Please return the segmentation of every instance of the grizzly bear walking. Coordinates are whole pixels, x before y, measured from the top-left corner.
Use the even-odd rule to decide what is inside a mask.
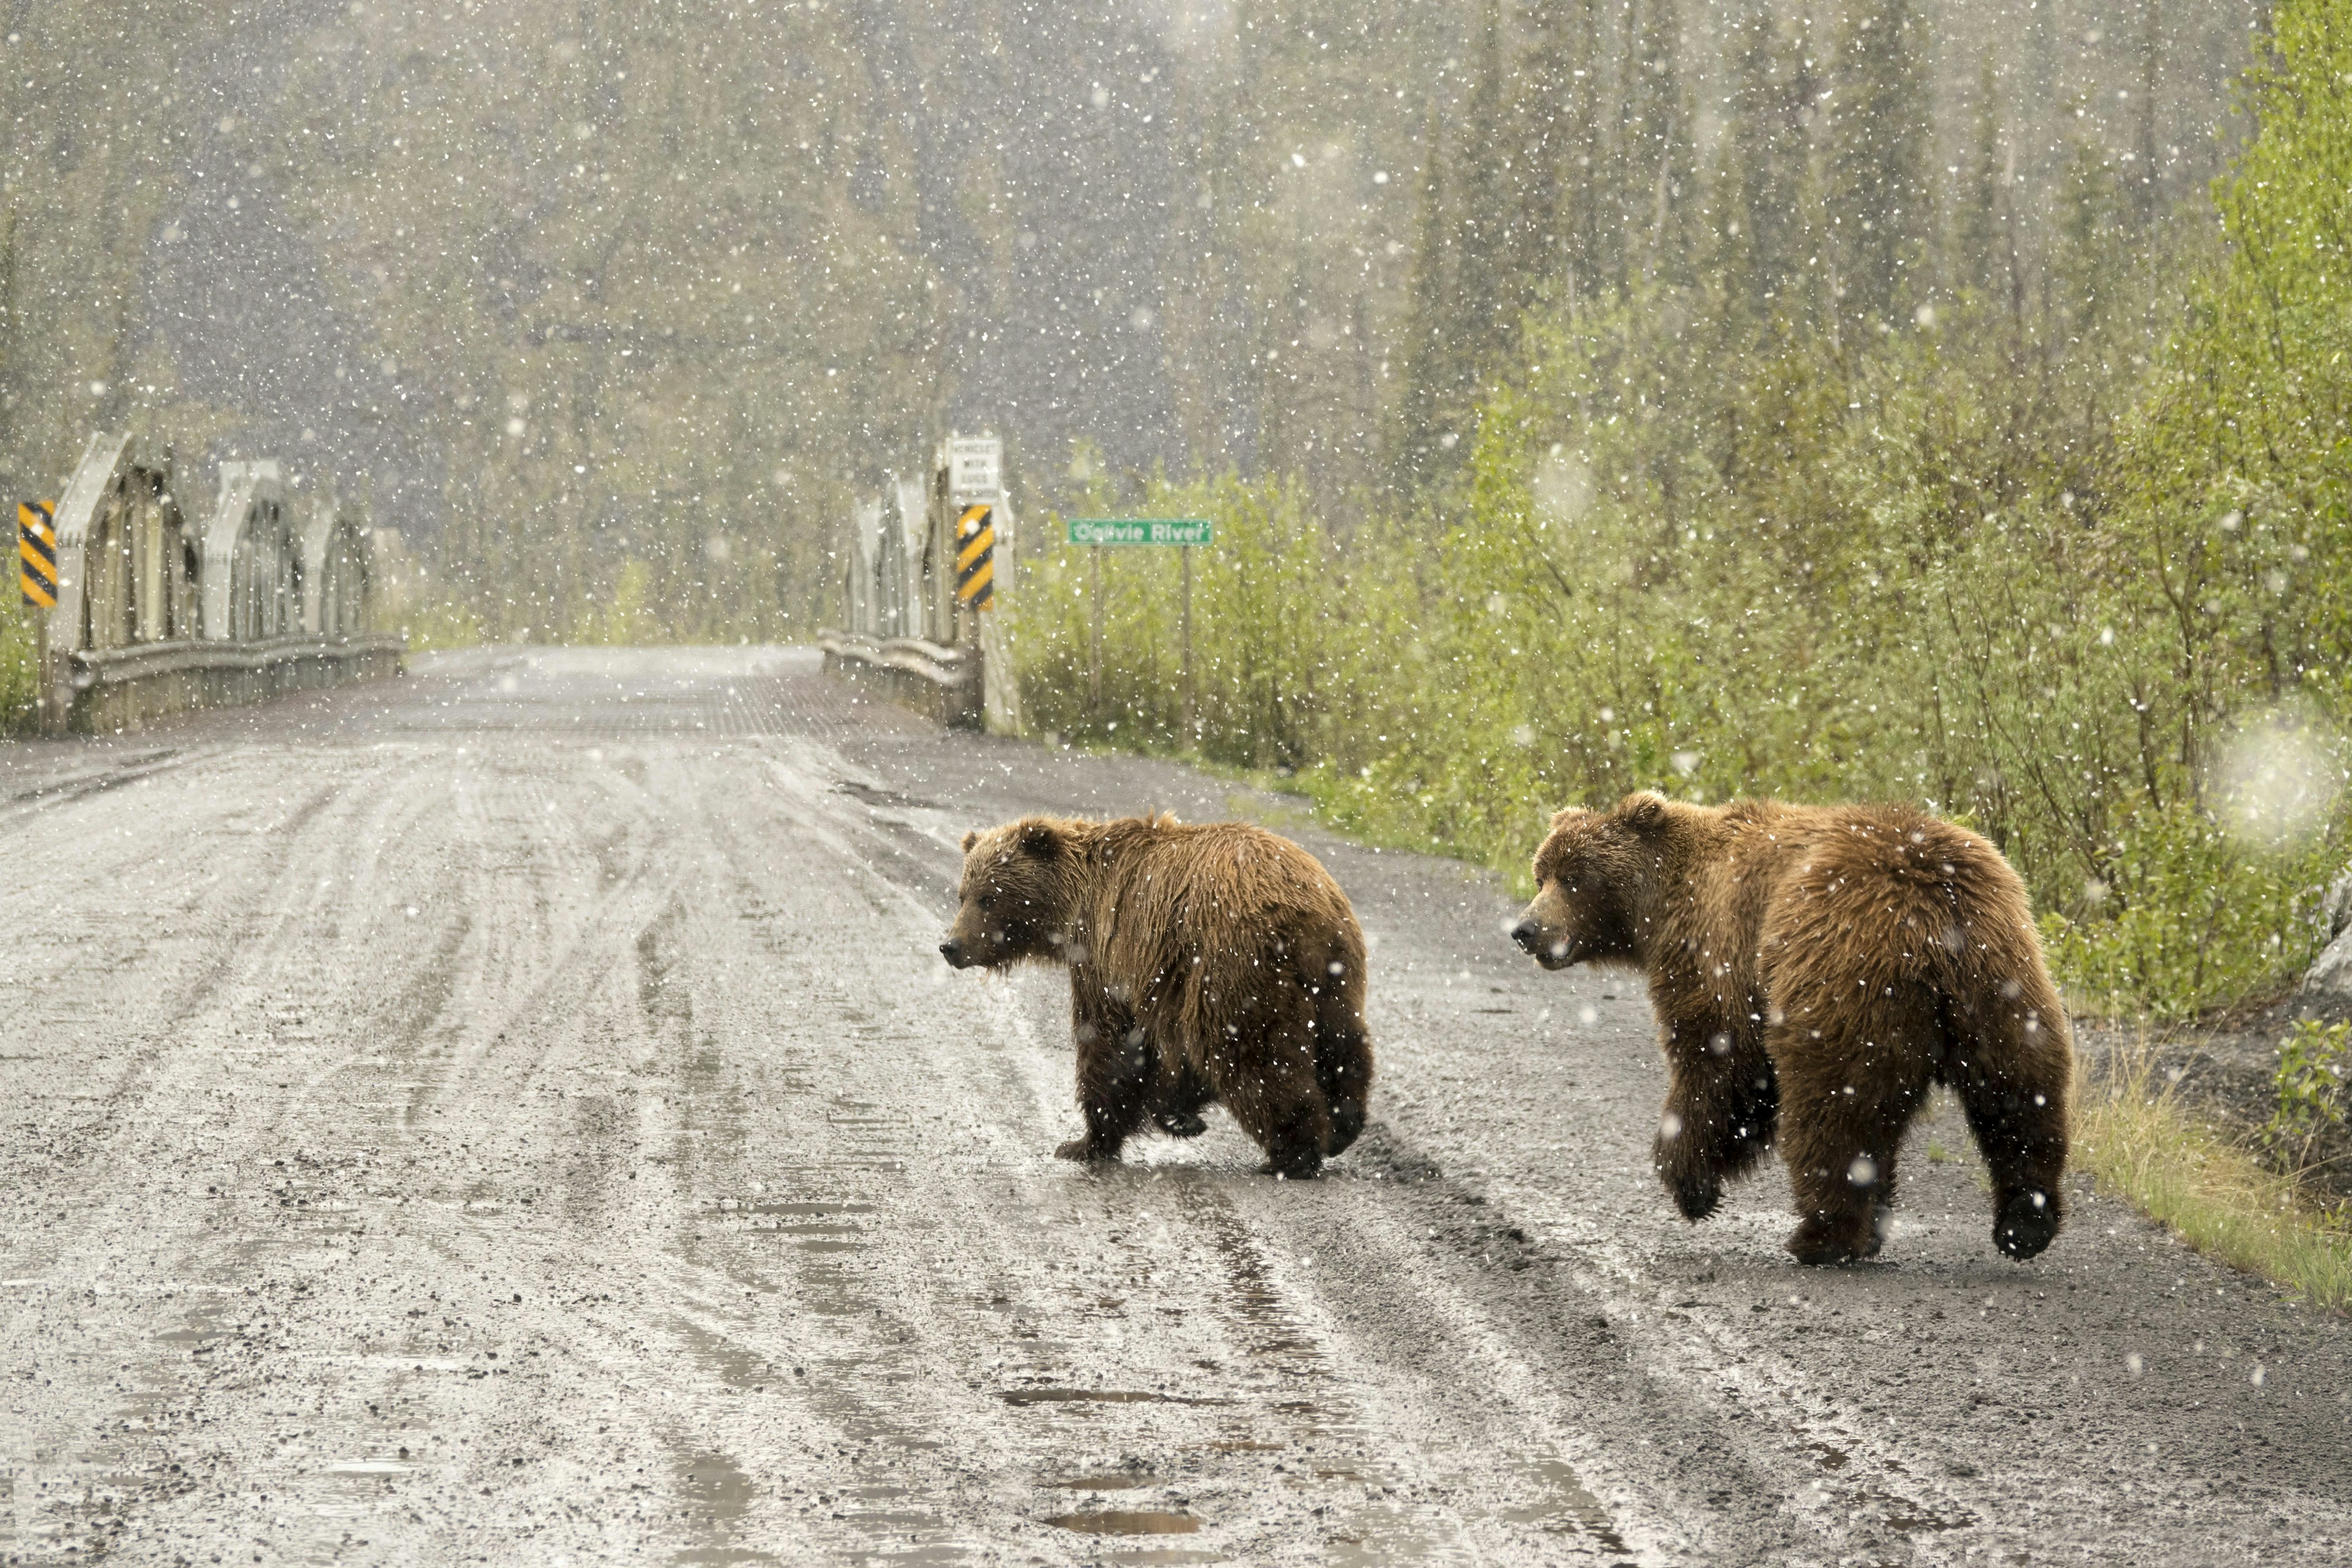
[[[1900,1140],[1934,1081],[1954,1088],[1993,1178],[1995,1245],[2021,1261],[2043,1250],[2060,1227],[2073,1058],[2069,1023],[2043,965],[2024,886],[1999,851],[1979,836],[1903,806],[1804,807],[1757,802],[1703,808],[1639,793],[1606,811],[1562,810],[1534,862],[1538,892],[1511,935],[1549,970],[1583,962],[1626,964],[1645,972],[1669,1068],[1670,1087],[1654,1148],[1657,1170],[1685,1217],[1699,1220],[1717,1207],[1723,1180],[1748,1168],[1776,1138],[1790,1170],[1801,1222],[1786,1245],[1801,1262],[1831,1263],[1874,1255],[1894,1195]]]
[[[1055,1152],[1067,1159],[1112,1160],[1147,1114],[1178,1136],[1200,1132],[1199,1108],[1219,1100],[1266,1152],[1271,1171],[1293,1179],[1312,1176],[1361,1131],[1373,1064],[1363,1017],[1365,943],[1347,898],[1318,861],[1288,840],[1240,823],[1188,827],[1163,815],[1104,823],[1034,816],[965,837],[960,913],[940,951],[953,967],[998,967],[1028,959],[1067,964],[1071,982],[1079,1100],[1087,1131]]]

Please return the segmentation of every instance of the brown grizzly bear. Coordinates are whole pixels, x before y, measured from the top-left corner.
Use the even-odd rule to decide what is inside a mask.
[[[1180,1137],[1200,1132],[1199,1108],[1221,1100],[1283,1177],[1307,1178],[1353,1141],[1363,1125],[1372,1060],[1363,1017],[1365,945],[1349,900],[1320,863],[1295,844],[1244,823],[1188,826],[1165,815],[1106,822],[1034,816],[965,837],[960,911],[940,952],[952,966],[1000,968],[1025,959],[1066,964],[1071,981],[1079,1100],[1087,1131],[1055,1152],[1074,1160],[1112,1160],[1146,1115]]]
[[[2021,1261],[2043,1250],[2060,1227],[2073,1058],[2069,1023],[2044,967],[2023,884],[1998,850],[1979,836],[1903,806],[1802,807],[1759,802],[1702,807],[1642,793],[1606,811],[1562,810],[1534,861],[1538,893],[1510,934],[1548,970],[1589,961],[1643,970],[1658,1018],[1671,1082],[1654,1148],[1655,1166],[1685,1216],[1696,1221],[1717,1208],[1724,1179],[1750,1166],[1776,1139],[1791,1174],[1800,1222],[1786,1246],[1805,1263],[1838,1262],[1874,1255],[1894,1195],[1899,1143],[1934,1081],[1954,1088],[1993,1179],[1995,1245]]]

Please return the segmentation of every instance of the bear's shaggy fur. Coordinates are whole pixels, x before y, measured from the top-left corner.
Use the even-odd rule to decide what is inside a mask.
[[[1055,1151],[1066,1159],[1112,1160],[1146,1115],[1179,1137],[1201,1132],[1200,1108],[1218,1100],[1266,1152],[1272,1172],[1307,1178],[1353,1141],[1362,1126],[1373,1063],[1363,1017],[1366,949],[1349,902],[1322,865],[1295,844],[1244,823],[1186,826],[1166,816],[1101,822],[1035,816],[965,837],[960,910],[941,952],[954,967],[1002,967],[1025,959],[1066,964],[1071,981],[1079,1098],[1087,1132]]]
[[[2043,1250],[2060,1227],[2073,1065],[2070,1025],[2044,967],[2023,884],[1998,850],[1979,836],[1903,806],[1802,807],[1759,802],[1702,807],[1639,793],[1606,811],[1560,811],[1534,863],[1538,893],[1511,934],[1548,969],[1600,962],[1644,972],[1669,1068],[1670,1086],[1654,1149],[1656,1168],[1685,1216],[1698,1220],[1717,1208],[1724,1179],[1747,1169],[1775,1139],[1790,1171],[1800,1223],[1786,1246],[1802,1262],[1831,1263],[1874,1255],[1894,1195],[1900,1140],[1933,1082],[1953,1087],[1992,1175],[1995,1245],[2021,1261]]]

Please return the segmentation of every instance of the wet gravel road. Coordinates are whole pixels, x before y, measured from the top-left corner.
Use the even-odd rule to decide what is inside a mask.
[[[1630,982],[1536,973],[1502,938],[1503,896],[1454,864],[1343,846],[1283,807],[1179,767],[940,732],[827,682],[808,653],[482,653],[421,659],[410,678],[99,742],[21,744],[0,754],[14,977],[0,1029],[0,1556],[16,1563],[2340,1563],[2352,1558],[2352,1331],[2186,1252],[2120,1205],[2079,1193],[2070,1231],[2032,1265],[2001,1261],[1956,1110],[1915,1135],[1898,1227],[1881,1264],[1808,1272],[1784,1257],[1786,1177],[1770,1168],[1701,1228],[1677,1221],[1645,1168],[1663,1073]],[[1268,819],[1326,856],[1373,942],[1374,1128],[1318,1183],[1276,1184],[1221,1112],[1198,1142],[1139,1141],[1123,1168],[1092,1173],[1050,1157],[1076,1127],[1063,981],[950,973],[936,956],[962,830],[1030,809]]]

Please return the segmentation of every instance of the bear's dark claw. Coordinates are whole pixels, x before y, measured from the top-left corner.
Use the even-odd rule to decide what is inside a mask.
[[[2020,1190],[2006,1194],[1998,1205],[1993,1232],[1996,1247],[2011,1259],[2021,1262],[2033,1258],[2047,1247],[2059,1230],[2062,1215],[2057,1194],[2035,1190]]]
[[[1289,1180],[1309,1180],[1319,1176],[1322,1161],[1320,1152],[1312,1149],[1306,1149],[1277,1158],[1272,1158],[1264,1169],[1267,1173]]]
[[[1833,1216],[1817,1214],[1803,1219],[1786,1242],[1786,1249],[1801,1263],[1814,1267],[1858,1262],[1879,1254],[1889,1211],[1875,1205],[1865,1215],[1840,1214]]]
[[[1671,1185],[1672,1194],[1678,1209],[1686,1220],[1696,1222],[1707,1218],[1718,1208],[1721,1199],[1720,1184],[1710,1182],[1687,1181]]]
[[[1327,1146],[1326,1154],[1335,1157],[1350,1146],[1361,1133],[1366,1119],[1365,1107],[1360,1100],[1345,1099],[1331,1102],[1328,1109],[1332,1130]]]
[[[1116,1148],[1105,1148],[1087,1138],[1082,1137],[1066,1142],[1057,1147],[1055,1152],[1057,1158],[1087,1163],[1106,1163],[1118,1161],[1118,1153]]]
[[[1155,1121],[1160,1131],[1171,1137],[1184,1139],[1198,1137],[1205,1132],[1207,1124],[1201,1116],[1193,1112],[1162,1113],[1155,1116]]]

